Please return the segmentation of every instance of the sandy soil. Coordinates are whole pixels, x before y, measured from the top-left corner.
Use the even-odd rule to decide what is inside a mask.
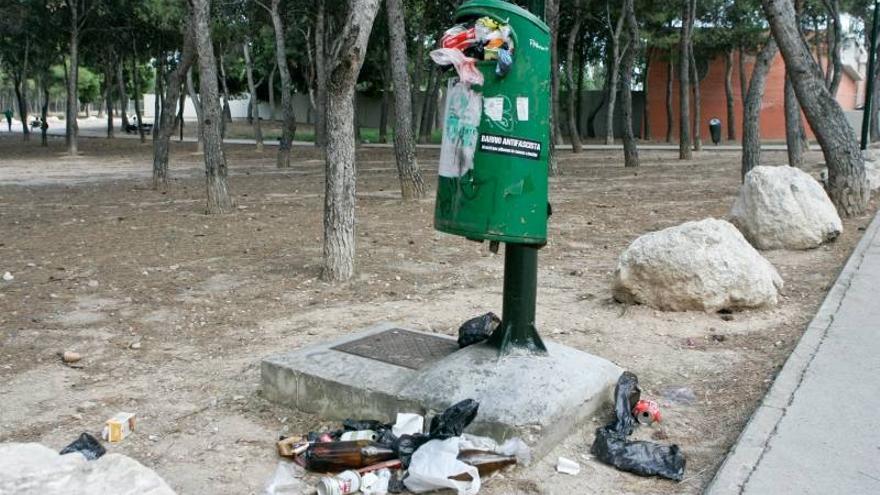
[[[259,360],[268,354],[308,345],[387,320],[418,329],[453,335],[461,321],[488,310],[501,311],[502,258],[481,245],[432,230],[433,197],[413,205],[399,202],[391,150],[365,150],[359,154],[358,277],[335,287],[319,281],[323,172],[314,148],[297,148],[295,168],[277,171],[272,150],[260,155],[248,147],[229,147],[230,186],[239,209],[232,215],[205,217],[201,163],[193,145],[175,145],[172,163],[173,189],[164,195],[147,188],[151,147],[123,140],[82,139],[80,158],[65,158],[62,140],[53,140],[48,150],[4,136],[0,141],[0,270],[16,277],[0,286],[0,441],[34,441],[60,448],[83,431],[98,432],[106,418],[121,410],[138,413],[138,432],[109,450],[128,454],[158,471],[179,493],[257,494],[277,463],[273,442],[278,434],[319,429],[321,420],[264,401],[259,390]],[[610,300],[609,283],[619,252],[638,235],[688,220],[726,216],[738,186],[739,154],[705,151],[690,162],[679,162],[673,152],[644,153],[640,170],[623,169],[621,154],[594,152],[561,156],[562,177],[551,181],[554,209],[549,244],[541,253],[538,323],[545,337],[610,359],[639,375],[644,394],[659,399],[665,419],[661,428],[639,430],[638,438],[665,438],[680,445],[689,461],[682,483],[634,477],[600,464],[588,455],[594,429],[608,418],[594,418],[541,461],[487,481],[483,493],[697,493],[708,482],[818,306],[870,217],[848,219],[842,237],[828,246],[805,252],[765,252],[786,281],[779,307],[730,315],[660,312],[644,307],[624,307]],[[554,473],[553,465],[560,454],[580,461],[584,470],[575,477]],[[81,369],[63,365],[56,354],[65,349],[84,354]],[[675,400],[667,391],[680,386],[694,390],[694,401]],[[426,150],[420,158],[428,171],[436,168],[436,152]],[[764,163],[783,162],[783,154],[766,153]],[[822,156],[813,153],[807,160],[815,168]]]

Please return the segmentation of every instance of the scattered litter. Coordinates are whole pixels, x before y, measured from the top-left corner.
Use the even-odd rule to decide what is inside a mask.
[[[476,60],[466,56],[460,51],[456,49],[446,48],[440,48],[430,52],[430,56],[433,61],[441,66],[452,65],[458,74],[461,83],[469,85],[482,85],[484,82],[483,74],[475,67]]]
[[[376,432],[372,430],[357,430],[355,431],[347,431],[342,434],[339,439],[341,441],[358,441],[363,440],[376,441],[378,437]]]
[[[633,409],[632,413],[640,424],[646,425],[650,426],[661,421],[662,418],[659,406],[656,401],[643,399],[638,401]]]
[[[90,434],[86,432],[84,432],[74,441],[62,449],[58,454],[63,455],[73,453],[81,453],[85,459],[91,461],[98,459],[106,453],[106,449],[101,445],[100,441]]]
[[[392,428],[392,433],[398,437],[405,435],[419,434],[423,432],[424,428],[424,417],[418,414],[404,413],[397,413],[396,420]]]
[[[310,445],[310,441],[304,441],[300,438],[294,437],[287,437],[278,441],[276,445],[279,455],[283,457],[294,457],[306,451]]]
[[[485,314],[468,320],[461,325],[458,331],[458,343],[460,349],[483,341],[487,340],[489,337],[501,323],[500,318],[491,311]]]
[[[415,493],[420,493],[443,489],[453,489],[460,495],[474,495],[480,490],[480,476],[477,468],[458,460],[460,437],[451,437],[444,440],[432,440],[426,443],[415,452],[408,470],[408,475],[404,481],[406,488]]]
[[[359,441],[344,441],[318,442],[310,445],[304,454],[305,467],[310,471],[325,472],[336,472],[347,469],[355,469],[368,466],[398,457],[391,447],[367,440]]]
[[[356,471],[348,470],[332,477],[327,476],[320,479],[316,487],[318,495],[347,495],[359,492],[362,485],[362,480],[360,475]]]
[[[627,441],[635,426],[632,412],[634,404],[639,401],[640,391],[636,375],[627,371],[621,375],[615,389],[615,420],[603,427],[597,429],[595,440],[590,451],[598,460],[622,470],[643,476],[659,476],[679,481],[684,477],[685,458],[678,445],[662,445],[645,441]]]
[[[140,341],[135,341],[130,344],[130,349],[136,350],[141,349],[142,345]]]
[[[277,466],[276,469],[264,488],[263,495],[300,495],[307,492],[309,488],[300,478],[304,475],[303,469],[296,464],[288,462],[280,461]]]
[[[462,177],[473,169],[473,161],[478,139],[478,130],[483,110],[483,100],[480,94],[472,90],[468,85],[450,79],[448,84],[443,132],[438,170],[438,174],[443,177],[452,178]]]
[[[4,281],[10,281],[14,280],[14,276],[9,272],[8,271],[4,273],[2,277]]]
[[[463,431],[473,420],[477,415],[479,404],[472,399],[466,399],[448,408],[441,414],[433,417],[430,426],[430,437],[433,439],[444,439],[461,436]]]
[[[460,447],[462,452],[469,451],[479,451],[488,452],[504,456],[513,457],[519,465],[529,465],[531,461],[531,451],[527,444],[518,437],[510,438],[499,446],[496,441],[491,438],[482,436],[478,436],[465,433],[461,435],[461,440]]]
[[[575,461],[564,457],[559,457],[557,461],[556,470],[561,473],[565,474],[574,475],[578,475],[581,470],[580,464]]]
[[[81,354],[77,352],[73,351],[64,351],[61,355],[62,361],[65,363],[70,364],[79,362],[82,358]]]
[[[102,434],[103,439],[112,443],[120,442],[135,430],[136,421],[136,417],[134,413],[120,412],[115,415],[111,418],[107,420],[104,428]]]
[[[370,472],[362,475],[360,492],[365,495],[384,495],[388,493],[389,484],[391,479],[391,473],[389,469],[384,468],[374,472]]]

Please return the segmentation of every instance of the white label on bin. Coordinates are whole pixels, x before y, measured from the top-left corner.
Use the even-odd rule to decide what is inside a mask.
[[[503,119],[504,102],[502,97],[486,97],[484,100],[484,114],[492,121],[498,122]]]
[[[516,102],[517,113],[517,117],[519,121],[529,121],[529,97],[517,97]]]

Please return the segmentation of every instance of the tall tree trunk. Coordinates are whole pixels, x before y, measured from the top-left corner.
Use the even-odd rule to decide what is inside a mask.
[[[411,116],[412,130],[413,135],[419,131],[416,127],[420,122],[419,105],[419,96],[421,93],[421,86],[424,69],[424,46],[423,37],[420,30],[420,35],[417,39],[415,50],[414,67],[412,74],[411,98],[412,114]],[[411,25],[411,29],[423,29],[417,24],[415,28]]]
[[[646,51],[644,71],[643,96],[643,109],[642,113],[643,117],[643,121],[642,125],[643,131],[643,141],[650,141],[653,139],[652,134],[652,129],[650,123],[650,105],[648,104],[649,98],[649,84],[648,84],[651,66],[653,51],[650,47],[646,47]]]
[[[347,19],[341,34],[339,48],[331,59],[335,61],[328,82],[328,98],[326,164],[325,183],[323,264],[322,278],[329,281],[342,281],[350,279],[354,273],[354,262],[356,247],[355,225],[356,179],[355,146],[353,131],[355,87],[362,64],[373,22],[379,6],[379,0],[351,0]]]
[[[249,105],[252,123],[256,144],[256,148],[258,152],[262,152],[264,148],[263,137],[262,133],[256,87],[253,76],[253,64],[250,55],[250,40],[246,39],[242,45],[246,71],[246,75],[249,91]]]
[[[68,153],[74,157],[78,152],[78,125],[77,121],[78,111],[78,80],[79,52],[78,48],[79,36],[79,0],[66,0],[70,11],[69,38],[69,68],[67,80],[67,104],[65,120]]]
[[[695,151],[702,151],[702,139],[701,135],[702,127],[700,78],[699,73],[694,54],[692,42],[689,50],[690,64],[692,72],[692,87],[694,102],[694,107],[693,112],[694,116],[693,125],[693,143]]]
[[[803,156],[804,152],[803,141],[801,133],[803,127],[802,123],[800,107],[790,79],[786,73],[784,92],[784,106],[786,137],[787,151],[790,166],[799,168],[803,168]]]
[[[671,53],[668,53],[666,91],[665,97],[666,107],[666,119],[667,123],[666,130],[666,143],[673,143],[674,131],[674,115],[673,92],[673,86],[674,79],[673,72],[674,68],[673,57]]]
[[[691,0],[682,0],[682,22],[679,46],[679,95],[680,99],[679,126],[679,156],[683,161],[692,159],[690,128],[690,63],[689,51],[691,46],[691,31],[693,24]]]
[[[743,119],[743,130],[741,179],[744,180],[747,173],[760,164],[761,148],[760,113],[767,77],[771,64],[777,53],[777,44],[771,36],[757,56],[751,75],[748,91],[744,102]]]
[[[779,45],[796,94],[811,127],[821,145],[828,169],[828,193],[842,216],[852,216],[865,212],[870,194],[865,173],[864,161],[855,134],[839,104],[824,84],[819,68],[813,60],[798,28],[794,9],[790,0],[762,0],[762,4],[775,38]]]
[[[746,73],[746,69],[745,58],[746,57],[745,48],[741,46],[738,51],[738,64],[739,80],[741,101],[744,103],[745,102],[748,90],[748,77]]]
[[[621,58],[621,53],[620,38],[624,24],[624,16],[621,14],[618,19],[615,29],[610,33],[611,37],[608,41],[612,48],[609,54],[609,64],[608,69],[609,73],[606,99],[607,103],[605,144],[609,145],[614,143],[614,117],[619,78],[619,65]]]
[[[230,98],[227,81],[224,54],[222,53],[223,47],[218,48],[222,51],[219,55],[219,60],[220,78],[223,95],[223,102],[222,106],[223,114],[223,119],[224,125],[222,125],[223,134],[224,138],[226,129],[225,122],[232,122],[230,103]]]
[[[417,200],[425,196],[425,186],[418,163],[412,123],[412,94],[407,70],[406,49],[407,42],[405,24],[405,14],[402,0],[386,0],[386,8],[389,30],[389,53],[397,54],[398,59],[391,66],[393,89],[395,119],[394,124],[394,148],[402,199],[407,200]]]
[[[41,109],[41,123],[40,127],[41,131],[41,146],[46,147],[48,146],[48,141],[47,136],[48,126],[47,122],[49,98],[50,75],[49,74],[48,68],[45,68],[40,80],[43,94]]]
[[[164,87],[165,81],[165,62],[167,59],[166,53],[162,52],[159,61],[156,72],[154,86],[155,90],[154,99],[154,121],[152,129],[152,138],[154,141],[157,139],[161,125],[161,106],[165,91]]]
[[[166,91],[162,103],[161,120],[158,133],[153,142],[153,163],[152,186],[154,190],[165,190],[168,185],[168,168],[170,139],[175,130],[174,122],[177,115],[177,107],[183,95],[181,88],[187,73],[190,73],[194,58],[194,35],[190,18],[188,20],[178,66],[168,74],[168,80],[166,86]],[[182,113],[181,115],[181,128],[182,126]]]
[[[129,125],[129,122],[127,114],[128,100],[124,75],[124,59],[121,55],[116,66],[117,74],[117,80],[120,103],[121,131],[126,132]]]
[[[585,64],[584,55],[584,46],[578,46],[578,66],[580,69],[578,72],[578,76],[576,90],[576,119],[577,129],[579,140],[583,133],[584,126],[583,123],[583,108],[582,108],[584,88],[584,68]]]
[[[141,143],[145,143],[146,141],[143,123],[143,117],[140,105],[141,96],[139,87],[140,85],[139,71],[136,60],[137,59],[136,50],[134,50],[131,59],[131,69],[133,76],[132,83],[133,81],[133,87],[134,107],[137,120],[137,127],[138,133]]]
[[[275,87],[274,84],[275,76],[277,69],[277,64],[274,63],[269,75],[268,90],[270,113],[269,117],[273,122],[276,118],[275,103],[274,91]]]
[[[559,94],[560,86],[558,34],[559,28],[559,6],[560,0],[544,0],[544,20],[550,31],[551,80],[551,131],[550,148],[551,162],[551,175],[555,175],[555,160],[553,160],[555,145],[561,143],[561,135],[559,122],[560,116]]]
[[[827,44],[829,64],[826,81],[827,85],[832,96],[836,96],[841,81],[842,71],[841,48],[843,40],[843,32],[841,24],[839,0],[822,0],[826,10],[828,19],[826,33],[828,40]]]
[[[116,58],[111,56],[104,67],[105,95],[104,94],[105,99],[107,123],[107,129],[106,133],[108,139],[114,138],[113,105],[113,90],[112,92],[114,70],[112,60]]]
[[[733,84],[734,52],[731,48],[726,54],[725,63],[725,89],[727,120],[727,139],[733,142],[736,138],[735,100],[733,90]]]
[[[293,98],[293,86],[286,55],[286,44],[283,24],[279,8],[280,0],[271,0],[271,7],[269,12],[272,20],[275,37],[275,43],[276,61],[280,75],[282,91],[282,118],[283,118],[280,143],[277,161],[277,168],[289,168],[292,143],[296,128],[296,122]]]
[[[327,50],[325,8],[325,0],[318,0],[315,22],[315,79],[316,83],[315,122],[315,144],[317,147],[324,148],[326,144],[327,93]]]
[[[233,204],[229,194],[227,183],[227,167],[221,132],[222,111],[218,93],[217,70],[210,29],[210,0],[190,0],[192,12],[200,78],[200,98],[202,109],[202,131],[205,143],[204,157],[206,172],[207,203],[206,212],[210,214],[225,213],[232,210]]]
[[[569,32],[566,49],[566,58],[568,65],[566,72],[566,79],[568,91],[567,100],[568,130],[573,153],[578,153],[582,152],[582,145],[578,131],[577,118],[577,114],[575,106],[578,89],[575,85],[575,71],[583,72],[583,67],[576,64],[575,57],[575,48],[580,32],[580,28],[582,23],[581,8],[583,4],[578,0],[574,7],[574,13],[575,19],[571,29]]]
[[[441,79],[438,68],[433,68],[428,81],[429,85],[423,101],[421,118],[419,142],[426,143],[430,141],[432,127],[433,125],[433,108],[436,103]]]
[[[30,131],[27,120],[28,120],[27,89],[27,80],[26,76],[14,76],[13,79],[14,88],[17,100],[19,112],[19,116],[22,125],[23,139],[25,141],[30,141]]]
[[[201,99],[195,90],[193,82],[192,65],[187,72],[186,77],[186,83],[187,91],[196,113],[197,117],[197,153],[203,153],[205,141],[204,136],[204,127],[203,108]]]
[[[623,56],[622,65],[622,78],[621,82],[622,88],[621,105],[622,103],[624,132],[623,141],[624,149],[625,167],[639,167],[639,156],[632,124],[633,113],[632,108],[632,94],[631,89],[634,64],[636,53],[641,51],[641,45],[637,19],[634,10],[633,0],[624,0],[622,17],[626,16],[627,30],[629,39],[626,51]]]
[[[183,142],[184,137],[185,119],[185,105],[187,92],[185,86],[187,84],[185,80],[181,82],[179,91],[180,97],[177,119],[177,122],[179,126],[179,142]],[[200,136],[197,135],[197,141],[200,141]],[[191,71],[187,70],[187,74]],[[183,79],[186,79],[185,75]]]

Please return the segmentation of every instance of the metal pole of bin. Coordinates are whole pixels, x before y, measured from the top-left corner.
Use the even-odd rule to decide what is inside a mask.
[[[505,257],[503,291],[502,323],[490,337],[488,343],[498,348],[500,354],[506,355],[517,349],[523,349],[534,354],[546,354],[547,350],[537,331],[535,324],[537,284],[538,250],[541,246],[515,243],[505,243]],[[538,17],[544,19],[544,0],[529,0],[529,10]]]
[[[863,119],[861,137],[861,149],[866,150],[869,139],[871,123],[874,111],[874,105],[879,103],[873,100],[876,65],[878,63],[877,58],[878,34],[880,34],[880,0],[875,0],[871,41],[871,45],[869,48],[869,56],[866,88],[865,95],[865,103],[863,107]]]

